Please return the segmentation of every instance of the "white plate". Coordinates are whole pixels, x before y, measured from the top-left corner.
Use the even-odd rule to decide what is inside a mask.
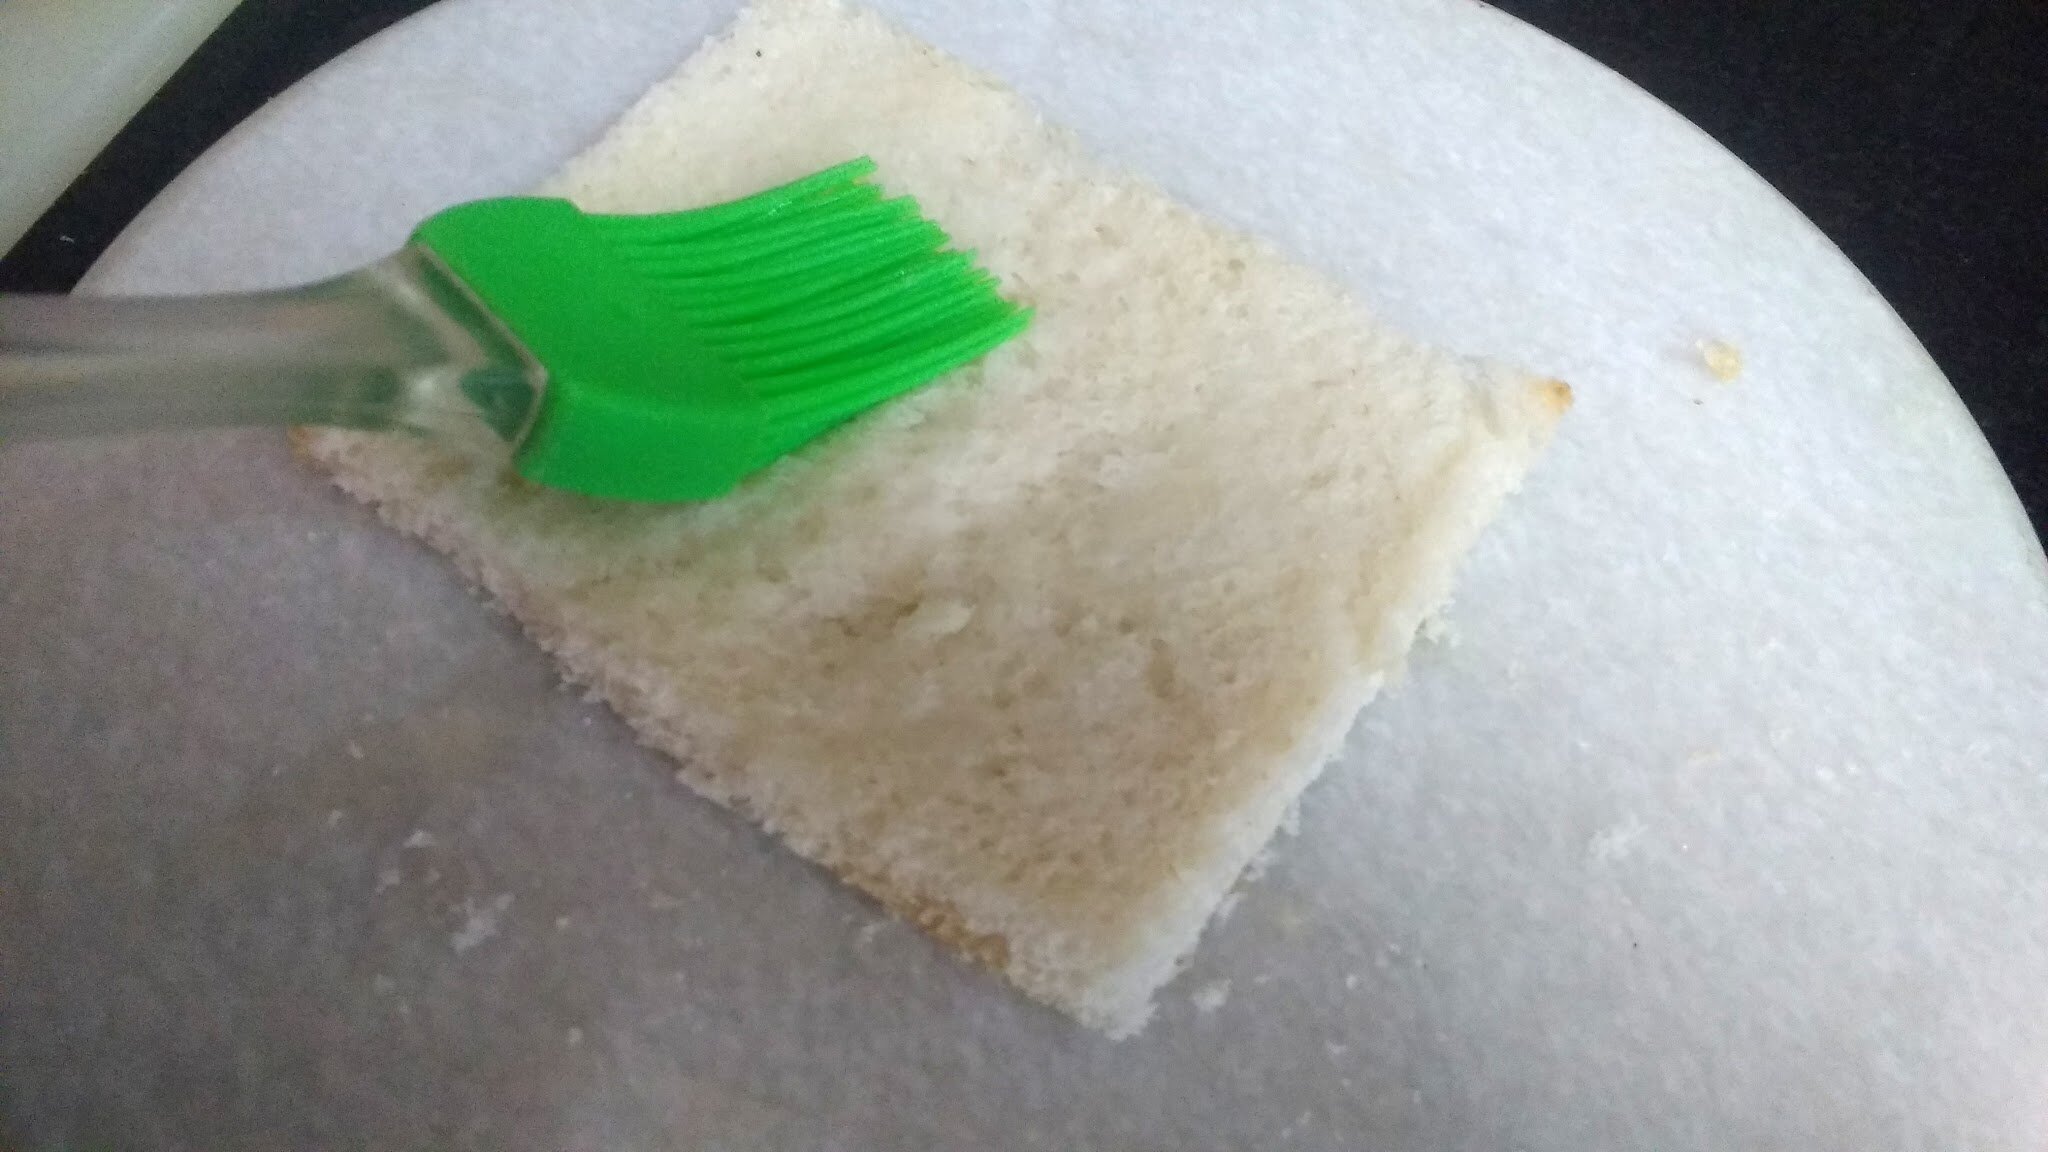
[[[1808,224],[1727,154],[1623,81],[1486,7],[1457,0],[1019,4],[891,3],[910,27],[1012,82],[1105,154],[1344,278],[1392,320],[1421,335],[1565,376],[1580,396],[1552,454],[1470,562],[1452,619],[1461,641],[1422,646],[1408,680],[1371,709],[1266,873],[1206,941],[1145,1036],[1116,1046],[1030,1005],[676,785],[610,716],[555,690],[548,664],[431,557],[297,470],[274,434],[192,435],[0,452],[0,1129],[24,1143],[415,1147],[1302,1147],[1406,1149],[2038,1148],[2048,1129],[2048,569],[1983,441],[1932,364],[1874,292]],[[728,18],[728,5],[639,0],[450,0],[346,55],[256,115],[169,189],[95,269],[97,291],[208,290],[300,280],[378,256],[441,203],[530,185]],[[1705,338],[1739,345],[1746,373],[1719,384],[1695,348]]]

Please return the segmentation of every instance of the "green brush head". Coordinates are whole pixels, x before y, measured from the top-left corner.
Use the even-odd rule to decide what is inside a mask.
[[[589,215],[558,199],[511,198],[463,204],[426,220],[413,236],[451,269],[547,371],[546,389],[531,421],[500,413],[493,426],[515,443],[514,466],[529,481],[598,496],[645,501],[697,500],[722,495],[744,478],[836,425],[979,357],[1026,327],[1029,315],[998,295],[996,282],[905,197],[887,198],[867,180],[875,165],[863,158],[737,202],[650,217]]]

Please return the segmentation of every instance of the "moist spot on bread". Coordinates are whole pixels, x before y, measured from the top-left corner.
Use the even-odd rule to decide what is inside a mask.
[[[1151,645],[1145,669],[1147,687],[1156,696],[1163,700],[1173,698],[1180,689],[1173,658],[1162,641],[1154,640]]]

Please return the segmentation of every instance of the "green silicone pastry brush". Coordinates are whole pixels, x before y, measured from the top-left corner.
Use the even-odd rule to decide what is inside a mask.
[[[427,219],[400,253],[345,277],[286,291],[220,297],[130,298],[0,296],[0,441],[173,426],[315,424],[502,439],[518,474],[540,484],[607,498],[652,501],[708,499],[845,420],[978,358],[1024,328],[1029,314],[999,296],[996,282],[905,197],[885,198],[865,157],[729,204],[645,217],[585,214],[563,200],[511,197],[456,206]]]

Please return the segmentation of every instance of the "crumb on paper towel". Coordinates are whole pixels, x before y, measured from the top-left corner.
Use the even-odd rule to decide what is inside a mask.
[[[465,953],[497,935],[500,917],[510,908],[514,901],[512,893],[504,893],[481,905],[472,898],[466,897],[461,905],[465,923],[450,936],[451,949],[458,955]]]
[[[1697,346],[1703,361],[1711,374],[1718,380],[1725,383],[1735,381],[1744,371],[1744,360],[1740,348],[1731,342],[1718,339],[1707,339],[1699,342]]]
[[[1197,1010],[1205,1014],[1214,1012],[1225,1004],[1230,994],[1231,982],[1227,979],[1219,979],[1203,985],[1195,990],[1190,997],[1190,1001]]]
[[[1588,843],[1588,854],[1596,863],[1612,863],[1622,860],[1632,853],[1648,829],[1637,817],[1630,816],[1595,834]]]
[[[1460,637],[1455,627],[1446,616],[1446,610],[1442,607],[1424,618],[1417,631],[1419,638],[1428,643],[1439,644],[1449,647],[1457,647],[1460,641]]]

